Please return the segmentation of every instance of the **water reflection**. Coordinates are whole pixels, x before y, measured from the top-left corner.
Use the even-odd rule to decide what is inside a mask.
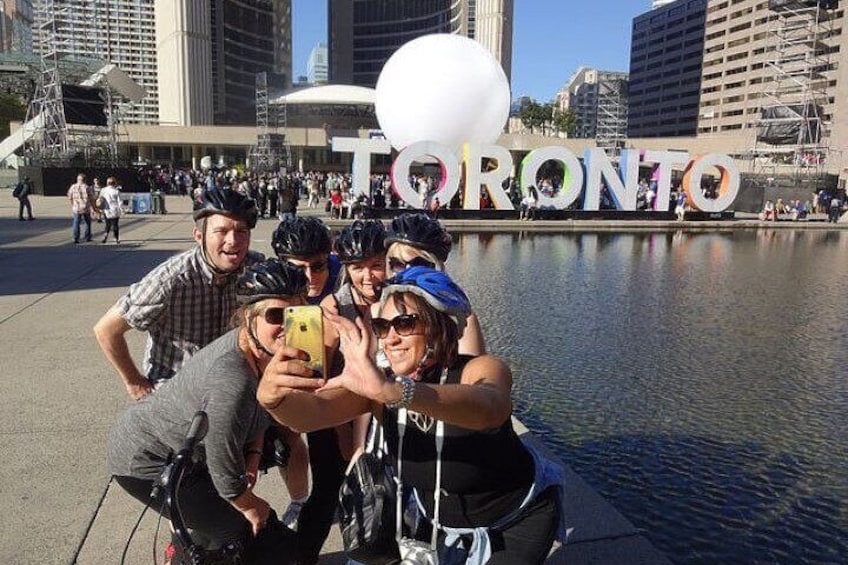
[[[697,234],[685,232],[653,233],[516,234],[460,237],[448,266],[467,289],[481,319],[490,349],[509,360],[515,373],[517,410],[571,465],[606,496],[659,546],[679,562],[845,562],[848,546],[848,435],[843,432],[848,393],[844,368],[848,359],[848,325],[844,320],[848,233],[764,229],[755,231]]]

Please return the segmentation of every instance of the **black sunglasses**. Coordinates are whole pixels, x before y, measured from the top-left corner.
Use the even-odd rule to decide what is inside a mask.
[[[264,314],[264,318],[266,322],[270,325],[282,325],[284,321],[284,307],[273,307],[265,309]]]
[[[408,336],[412,334],[418,323],[420,317],[416,314],[403,314],[395,317],[391,320],[387,320],[383,318],[372,318],[371,323],[374,333],[381,339],[387,337],[390,328],[394,328],[397,334],[401,336]]]
[[[395,257],[391,257],[388,261],[390,270],[395,273],[400,272],[410,267],[420,266],[422,267],[435,268],[435,264],[422,257],[416,257],[406,262]]]
[[[321,272],[327,269],[328,265],[328,261],[323,261],[305,264],[296,264],[293,262],[289,261],[290,265],[304,270],[308,270],[313,273]]]

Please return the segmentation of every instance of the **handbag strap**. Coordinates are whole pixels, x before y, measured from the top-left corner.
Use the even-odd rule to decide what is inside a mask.
[[[432,549],[436,550],[439,525],[442,471],[442,454],[444,442],[444,421],[436,420],[435,444],[436,448],[436,470],[434,498],[434,515],[431,521],[432,529],[430,545]],[[402,535],[402,459],[403,445],[407,422],[407,408],[399,408],[397,421],[399,441],[398,447],[396,514],[396,540],[400,542]],[[439,384],[445,384],[447,377],[447,367],[442,372]]]

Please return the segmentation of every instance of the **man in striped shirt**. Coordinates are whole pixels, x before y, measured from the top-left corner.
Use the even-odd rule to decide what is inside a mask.
[[[231,189],[206,189],[194,211],[195,226],[193,232],[197,245],[192,249],[170,258],[155,268],[140,281],[132,285],[118,301],[96,324],[94,331],[103,352],[122,378],[127,392],[137,401],[152,392],[157,382],[172,377],[190,356],[226,332],[236,305],[235,288],[237,279],[245,264],[263,259],[259,253],[249,252],[250,232],[257,223],[257,213],[253,200]],[[130,355],[125,334],[131,329],[146,331],[148,335],[142,373]]]

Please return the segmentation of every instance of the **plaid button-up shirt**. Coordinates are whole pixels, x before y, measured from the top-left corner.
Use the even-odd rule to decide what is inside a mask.
[[[67,193],[68,198],[71,199],[72,213],[77,214],[83,214],[90,213],[94,197],[94,192],[92,187],[84,183],[76,183],[71,185]]]
[[[212,272],[203,259],[200,245],[167,260],[155,268],[140,281],[130,286],[126,294],[118,300],[116,307],[129,325],[138,330],[148,332],[143,371],[151,381],[171,378],[193,354],[228,331],[233,313],[237,309],[236,294],[237,275],[228,276],[223,283],[216,284]],[[263,258],[261,254],[250,252],[245,264],[250,264]]]

